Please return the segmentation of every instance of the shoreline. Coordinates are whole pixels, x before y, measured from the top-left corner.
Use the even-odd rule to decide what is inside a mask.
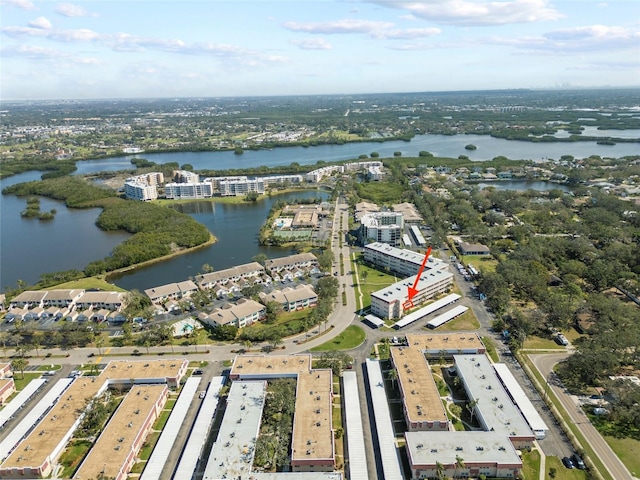
[[[173,258],[183,254],[199,250],[199,249],[208,247],[217,242],[217,238],[210,232],[209,238],[206,242],[194,247],[178,250],[167,255],[136,264],[121,268],[104,274],[105,281],[113,284],[113,275],[117,276],[119,274],[130,272],[147,266]]]

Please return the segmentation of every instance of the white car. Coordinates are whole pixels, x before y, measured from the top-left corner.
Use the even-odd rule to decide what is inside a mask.
[[[202,399],[204,399],[206,394],[206,392],[205,391],[201,391],[199,394],[199,398]]]

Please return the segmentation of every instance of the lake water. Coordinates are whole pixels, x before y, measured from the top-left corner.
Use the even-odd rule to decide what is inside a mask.
[[[502,180],[501,181],[489,182],[483,182],[475,184],[471,183],[471,185],[476,185],[481,189],[488,187],[492,187],[498,190],[507,190],[524,191],[528,190],[547,191],[557,189],[567,192],[571,189],[566,185],[549,182],[539,181],[524,181]]]
[[[260,166],[277,166],[288,165],[294,162],[304,165],[314,164],[320,161],[330,162],[356,159],[362,154],[369,155],[373,152],[378,152],[381,157],[392,157],[398,150],[404,157],[416,157],[420,151],[428,151],[436,156],[455,158],[463,154],[475,161],[485,161],[501,155],[511,159],[522,159],[538,161],[545,159],[558,159],[564,155],[571,155],[577,158],[584,158],[594,155],[617,158],[627,156],[640,155],[640,143],[620,143],[612,146],[600,145],[594,142],[548,143],[537,143],[499,139],[484,135],[418,135],[410,141],[368,142],[339,145],[324,145],[313,147],[286,147],[270,150],[248,150],[238,156],[233,151],[219,152],[187,152],[153,153],[77,162],[78,174],[83,174],[128,169],[132,169],[131,158],[140,157],[160,164],[175,162],[180,165],[189,164],[196,170],[219,170]],[[463,147],[469,144],[475,144],[477,149],[471,152]]]
[[[313,164],[320,160],[331,161],[357,159],[359,155],[378,151],[381,157],[390,157],[398,150],[405,156],[417,156],[419,151],[426,150],[438,156],[453,157],[463,154],[476,161],[487,160],[499,155],[514,159],[529,159],[558,158],[566,154],[579,158],[595,155],[619,157],[640,154],[640,144],[632,143],[604,146],[591,142],[580,142],[549,144],[511,141],[476,135],[445,136],[441,135],[419,135],[411,141],[373,142],[339,145],[326,145],[308,148],[296,147],[246,152],[240,156],[230,152],[191,152],[146,154],[142,156],[158,163],[176,162],[181,165],[189,163],[196,169],[219,169],[284,165],[292,163]],[[107,256],[115,246],[128,237],[126,233],[108,233],[100,231],[94,224],[100,210],[69,210],[62,203],[47,199],[41,199],[41,210],[58,209],[54,221],[23,220],[19,215],[26,205],[26,200],[10,195],[0,197],[0,286],[2,290],[15,285],[18,279],[34,284],[42,273],[83,268],[92,261]],[[208,263],[218,270],[249,261],[258,253],[263,252],[272,257],[287,255],[289,251],[258,246],[256,236],[275,198],[253,204],[227,205],[196,202],[180,207],[208,227],[220,240],[214,246],[181,256],[120,277],[114,282],[124,288],[141,290],[165,283],[180,281],[199,273],[203,264]],[[77,162],[79,174],[130,169],[132,156]],[[0,181],[0,188],[17,183],[40,179],[40,172],[29,172]],[[558,185],[533,182],[537,189],[560,188]],[[479,148],[469,152],[463,148],[471,142]],[[506,188],[508,182],[495,182],[496,188]]]
[[[220,204],[199,201],[176,205],[178,210],[188,214],[207,227],[217,237],[217,242],[210,246],[188,253],[174,257],[166,261],[148,266],[110,279],[112,283],[128,290],[135,288],[142,290],[164,284],[186,280],[202,272],[202,266],[209,263],[216,271],[252,261],[253,257],[259,253],[264,253],[270,258],[282,257],[295,252],[279,247],[266,247],[258,245],[258,233],[274,203],[279,200],[318,197],[325,200],[329,197],[326,192],[312,191],[305,191],[274,196],[255,203],[237,204]]]
[[[42,197],[40,203],[41,211],[49,211],[54,208],[58,211],[52,221],[41,221],[37,219],[23,219],[19,213],[26,208],[26,199],[11,195],[1,195],[0,200],[0,287],[3,291],[8,287],[14,287],[19,279],[31,284],[37,282],[41,274],[72,269],[81,270],[92,261],[109,255],[112,249],[130,236],[124,232],[104,232],[94,225],[101,209],[69,209],[61,202]],[[0,181],[1,188],[17,183],[40,179],[41,172],[29,172]]]

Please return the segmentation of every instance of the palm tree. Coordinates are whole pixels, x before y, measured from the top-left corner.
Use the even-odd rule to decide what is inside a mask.
[[[436,476],[438,480],[442,480],[445,478],[444,471],[445,473],[445,468],[443,464],[441,462],[437,461],[436,460],[435,470]]]
[[[11,361],[11,366],[13,370],[19,370],[21,373],[21,379],[24,379],[24,371],[28,365],[29,363],[27,359],[21,357],[15,359]]]
[[[100,357],[102,355],[102,351],[101,349],[105,341],[105,337],[102,335],[98,335],[95,339],[95,344],[98,349]]]
[[[473,420],[475,412],[475,408],[477,405],[479,401],[479,399],[473,399],[473,400],[466,404],[466,408],[470,414],[471,418],[471,423],[473,423]]]
[[[459,469],[463,469],[465,468],[465,464],[463,458],[457,455],[456,454],[455,460],[456,458],[455,469],[455,473],[454,477],[457,478],[458,478],[458,473]]]
[[[395,390],[396,387],[396,383],[398,378],[398,373],[396,369],[394,368],[393,368],[388,371],[387,376],[388,379],[391,380]]]
[[[39,356],[39,347],[40,347],[42,343],[43,333],[39,331],[36,331],[32,334],[31,339],[31,343],[36,350],[36,354],[38,358]]]

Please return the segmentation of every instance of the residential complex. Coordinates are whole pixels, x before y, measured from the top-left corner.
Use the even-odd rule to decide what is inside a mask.
[[[294,288],[288,287],[282,290],[274,290],[269,293],[260,292],[260,299],[266,304],[269,302],[275,302],[285,311],[293,311],[316,306],[318,297],[311,285],[301,284]]]
[[[382,270],[387,270],[400,276],[404,276],[417,275],[424,260],[425,255],[411,250],[398,248],[379,242],[373,242],[364,246],[364,260],[368,263]],[[447,264],[434,256],[430,256],[425,265],[425,270],[444,270],[448,269]]]
[[[397,246],[401,245],[402,237],[404,226],[404,221],[402,213],[396,212],[373,212],[362,215],[360,219],[361,224],[359,232],[360,241],[364,244],[375,242],[379,242]]]
[[[146,174],[134,176],[126,179],[124,186],[125,197],[128,199],[143,201],[155,200],[158,196],[157,190],[157,186],[164,183],[164,176],[162,172],[151,172]]]
[[[241,299],[236,304],[228,303],[222,307],[214,309],[210,314],[200,313],[198,319],[209,326],[214,327],[229,325],[241,328],[252,324],[264,318],[266,314],[266,306],[251,299]]]
[[[409,277],[390,286],[371,293],[371,313],[376,316],[383,319],[401,318],[404,314],[406,309],[412,308],[414,305],[418,305],[442,293],[449,291],[453,282],[453,274],[445,270],[430,269],[423,272],[416,283],[416,276]],[[418,292],[409,302],[408,287],[415,287]]]

